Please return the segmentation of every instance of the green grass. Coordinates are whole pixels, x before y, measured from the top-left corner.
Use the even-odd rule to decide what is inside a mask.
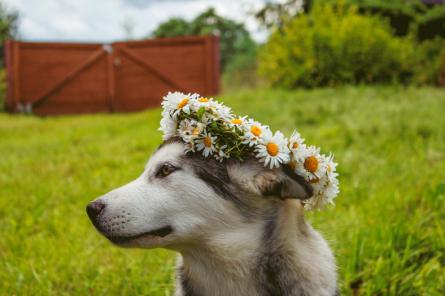
[[[330,242],[338,261],[341,290],[346,295],[445,295],[445,90],[426,88],[371,87],[294,91],[267,90],[245,91],[224,95],[220,98],[240,113],[249,115],[289,134],[295,126],[309,142],[322,147],[324,152],[333,151],[339,164],[341,191],[336,207],[310,214],[309,218]],[[128,250],[114,247],[92,229],[85,213],[85,206],[88,201],[138,176],[150,154],[160,142],[160,134],[156,131],[160,117],[159,109],[137,114],[72,116],[44,118],[0,114],[0,295],[92,294],[99,295],[169,295],[172,290],[175,254],[162,250]]]

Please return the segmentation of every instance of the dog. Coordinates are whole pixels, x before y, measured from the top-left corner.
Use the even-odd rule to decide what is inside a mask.
[[[97,230],[113,243],[122,247],[155,248],[162,247],[180,252],[177,264],[175,296],[208,295],[302,295],[330,296],[337,295],[337,277],[334,257],[326,241],[304,219],[302,201],[312,196],[312,188],[304,179],[285,167],[277,169],[267,169],[255,159],[238,160],[230,159],[220,162],[212,158],[206,158],[198,153],[186,153],[184,144],[176,137],[163,142],[149,160],[143,173],[135,180],[98,198],[87,205],[87,213]]]

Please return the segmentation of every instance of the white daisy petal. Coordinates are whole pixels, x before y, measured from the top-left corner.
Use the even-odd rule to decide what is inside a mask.
[[[246,144],[251,147],[259,143],[265,135],[266,133],[267,135],[266,136],[271,134],[269,127],[262,124],[251,119],[249,119],[245,125],[243,127],[244,129],[243,144]]]
[[[268,132],[264,133],[261,143],[257,144],[255,151],[257,152],[257,158],[259,158],[261,162],[264,162],[265,166],[269,166],[270,169],[281,166],[281,164],[289,162],[290,159],[289,150],[287,146],[287,140],[281,132],[277,131],[273,136]]]
[[[198,151],[202,151],[203,155],[206,157],[213,154],[214,153],[216,149],[215,144],[216,136],[213,136],[205,130],[204,131],[200,138],[197,139],[196,142],[197,143],[196,148]]]

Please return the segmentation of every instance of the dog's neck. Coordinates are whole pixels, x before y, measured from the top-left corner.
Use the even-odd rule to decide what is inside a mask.
[[[182,258],[182,263],[179,270],[180,284],[184,292],[180,295],[238,295],[239,291],[245,291],[247,286],[251,286],[252,283],[247,284],[250,280],[250,276],[254,258],[254,254],[258,248],[258,245],[261,238],[256,225],[243,226],[243,230],[232,231],[217,237],[210,238],[213,244],[208,244],[192,250],[181,252]],[[239,295],[249,295],[246,292]]]
[[[264,284],[263,289],[287,289],[287,287],[271,287],[267,282],[276,281],[280,272],[284,272],[288,275],[300,272],[296,268],[301,258],[296,258],[299,254],[295,250],[299,248],[306,250],[308,246],[299,246],[306,243],[306,238],[311,228],[304,221],[301,205],[297,204],[289,205],[276,207],[262,218],[251,223],[241,223],[236,229],[232,225],[224,231],[219,229],[218,233],[208,238],[207,243],[194,248],[181,250],[182,261],[179,265],[178,272],[178,284],[181,290],[177,295],[257,295],[259,287]],[[272,266],[277,258],[282,261],[276,266]],[[292,280],[289,285],[296,285]],[[279,290],[274,290],[270,293],[279,292]]]

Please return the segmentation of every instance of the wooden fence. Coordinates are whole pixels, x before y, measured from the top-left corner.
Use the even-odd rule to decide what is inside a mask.
[[[218,92],[219,84],[219,47],[218,38],[213,36],[169,38],[140,41],[120,42],[109,44],[47,43],[7,41],[5,50],[8,84],[6,108],[9,112],[28,112],[43,115],[79,113],[136,111],[151,107],[159,106],[163,96],[169,91],[197,92],[203,95],[210,95]]]

